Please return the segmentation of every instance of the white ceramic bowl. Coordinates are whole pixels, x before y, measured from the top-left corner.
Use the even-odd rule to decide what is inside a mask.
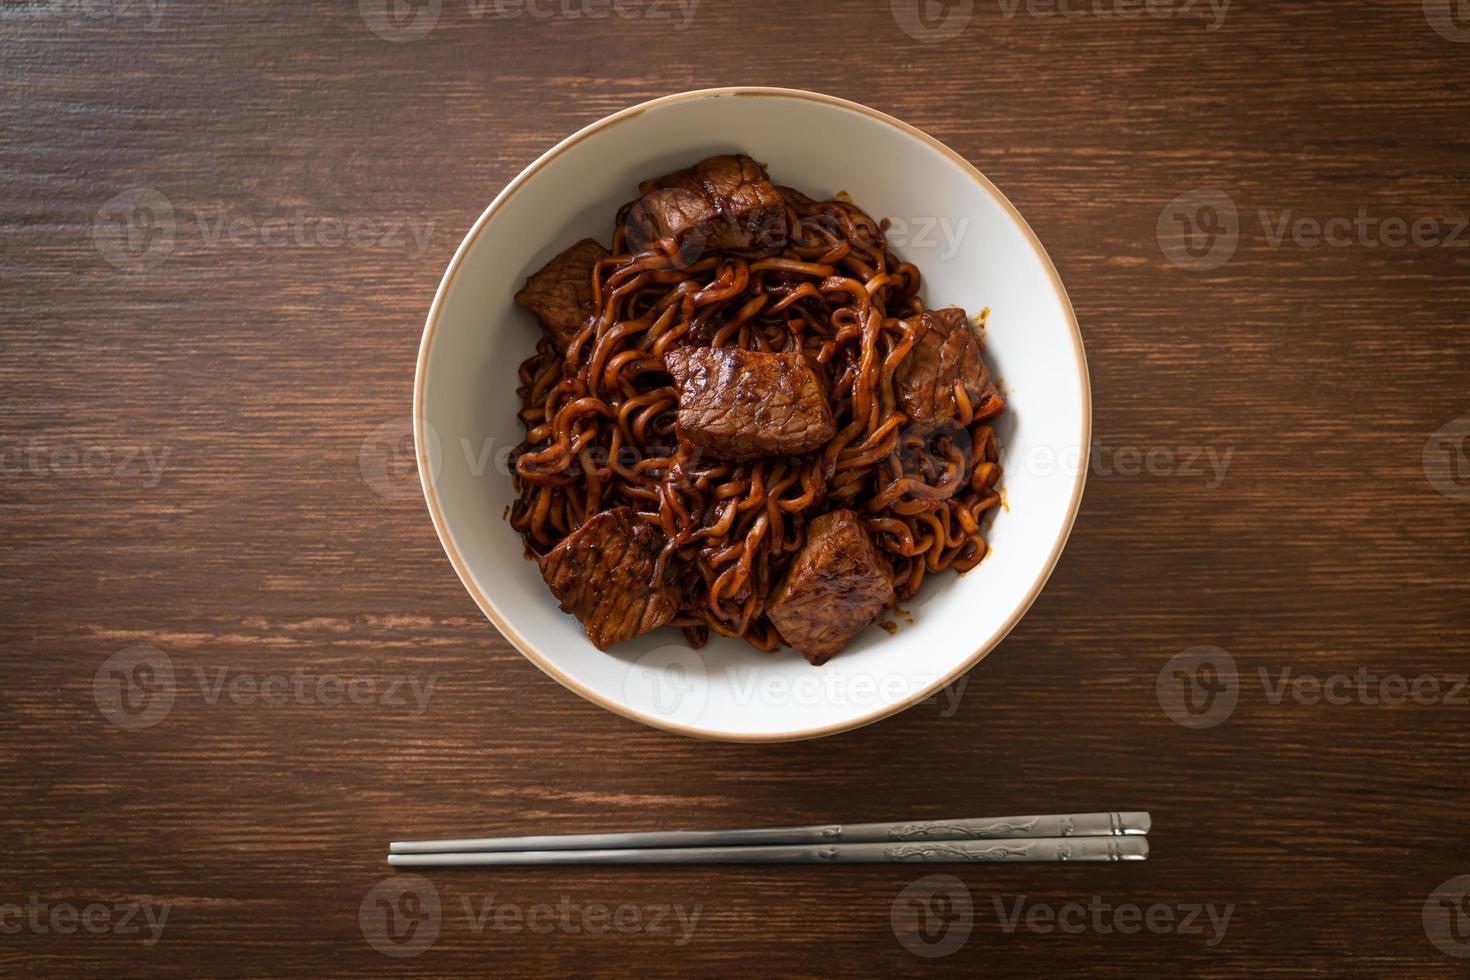
[[[744,741],[780,741],[822,736],[867,724],[921,701],[977,663],[1012,629],[1039,593],[1063,548],[1081,499],[1090,433],[1090,393],[1082,343],[1064,288],[1041,244],[1013,206],[969,163],[933,138],[880,112],[832,97],[784,89],[730,88],[673,95],[618,112],[574,134],[530,165],[495,198],[466,236],[444,275],[427,320],[417,367],[414,408],[418,461],[430,513],[451,562],[484,613],[524,655],[557,681],[603,707],[644,723],[686,735]],[[993,520],[990,556],[970,574],[931,576],[894,636],[873,627],[826,665],[816,669],[792,651],[766,656],[740,641],[717,638],[696,654],[675,630],[661,630],[605,653],[593,648],[572,616],[562,613],[503,515],[514,496],[505,458],[523,435],[517,420],[517,365],[532,352],[539,327],[511,300],[516,289],[552,256],[585,235],[609,242],[616,210],[637,195],[637,183],[721,152],[743,151],[768,164],[773,180],[820,198],[845,190],[870,215],[895,219],[890,245],[923,271],[926,304],[990,309],[986,357],[1010,404],[999,424],[1006,506]]]

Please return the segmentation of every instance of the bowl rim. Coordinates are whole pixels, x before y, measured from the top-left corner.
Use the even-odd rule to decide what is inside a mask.
[[[1091,384],[1081,333],[1070,299],[1048,252],[1028,223],[1006,196],[968,160],[936,138],[895,117],[853,101],[807,90],[762,86],[729,86],[686,91],[642,102],[606,116],[563,139],[527,166],[494,197],[466,234],[447,267],[429,309],[417,359],[413,398],[413,427],[418,471],[425,500],[439,540],[460,580],[483,613],[524,657],[561,685],[602,708],[643,725],[691,738],[742,743],[776,743],[814,739],[862,728],[900,712],[929,697],[971,669],[999,645],[1027,613],[1053,573],[1072,531],[1085,487],[1088,466],[1078,466],[1065,519],[1041,571],[1023,599],[1000,626],[956,668],[901,701],[879,707],[857,718],[817,728],[782,732],[726,732],[675,723],[609,700],[549,662],[505,620],[475,583],[448,532],[433,483],[425,431],[424,400],[428,359],[444,301],[466,255],[499,209],[529,179],[566,150],[590,136],[653,109],[684,101],[723,96],[761,96],[805,100],[856,112],[890,126],[944,155],[1000,206],[1041,259],[1066,316],[1081,387],[1081,446],[1090,445],[1092,426]]]

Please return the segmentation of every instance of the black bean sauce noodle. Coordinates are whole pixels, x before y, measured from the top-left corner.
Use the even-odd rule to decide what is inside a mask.
[[[711,630],[773,652],[782,641],[763,612],[767,596],[803,543],[812,518],[839,507],[855,510],[890,563],[897,602],[913,597],[928,574],[976,567],[987,553],[981,518],[999,503],[997,445],[990,419],[980,419],[961,385],[954,386],[958,416],[942,426],[914,426],[898,405],[893,376],[917,342],[920,272],[888,251],[882,225],[845,200],[814,201],[789,188],[779,188],[785,211],[777,247],[693,255],[670,240],[637,243],[626,207],[619,216],[610,255],[593,270],[593,314],[563,356],[545,336],[519,371],[526,436],[514,459],[519,496],[510,517],[532,555],[542,556],[588,518],[612,506],[630,505],[669,541],[659,560],[680,581],[680,609],[671,625],[682,626],[691,644],[702,646]],[[800,456],[774,456],[738,463],[701,459],[675,437],[676,391],[661,362],[664,351],[689,344],[773,352],[802,351],[824,381],[838,433],[823,449]]]

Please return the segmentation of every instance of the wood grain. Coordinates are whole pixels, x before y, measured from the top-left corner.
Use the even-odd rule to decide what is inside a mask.
[[[1177,17],[1125,16],[1132,3],[979,3],[958,38],[929,44],[903,33],[889,2],[701,2],[683,31],[678,17],[513,16],[450,0],[427,36],[394,44],[369,30],[373,3],[146,3],[0,2],[0,275],[3,279],[0,458],[0,821],[8,846],[0,883],[0,969],[15,975],[786,975],[1208,975],[1452,977],[1465,968],[1428,941],[1421,914],[1432,890],[1470,868],[1463,824],[1467,706],[1273,702],[1257,673],[1464,675],[1470,502],[1426,480],[1425,440],[1469,411],[1470,231],[1450,241],[1449,224],[1470,212],[1469,46],[1436,33],[1419,0],[1232,5],[1218,25],[1204,3]],[[956,708],[928,703],[870,728],[807,744],[751,746],[698,743],[644,729],[579,700],[526,663],[481,617],[443,557],[408,469],[366,481],[358,458],[365,441],[403,430],[423,312],[458,240],[494,193],[555,140],[613,110],[672,91],[740,82],[809,88],[865,102],[928,130],[974,162],[1010,196],[1050,249],[1083,324],[1095,394],[1095,466],[1072,541],[1045,593],[1018,629],[968,677]],[[435,875],[442,908],[438,940],[418,957],[389,959],[367,943],[358,919],[390,838],[980,815],[1140,807],[1155,814],[1154,858],[1144,866],[958,869],[975,907],[969,941],[940,960],[913,955],[889,923],[894,901],[924,868],[564,869]],[[1057,909],[1093,902],[1233,908],[1225,935],[1006,930],[1015,902]],[[1162,711],[1155,680],[1171,656],[1202,644],[1229,650],[1240,669],[1240,704],[1224,725],[1189,731]],[[1206,187],[1227,193],[1241,216],[1235,256],[1215,270],[1190,272],[1167,259],[1156,229],[1171,200]],[[139,643],[164,652],[176,671],[173,708],[152,728],[122,727],[99,711],[93,677],[110,657]],[[697,907],[692,937],[638,926],[593,934],[466,917],[493,907]],[[1349,218],[1444,221],[1436,248],[1272,244],[1280,217]],[[99,211],[139,187],[166,197],[178,223],[171,252],[140,272]],[[162,935],[66,933],[5,915],[35,903],[170,906]],[[356,682],[360,702],[329,705],[330,690],[250,702],[247,685],[296,674]],[[382,701],[391,680],[434,684],[427,710]],[[1223,478],[1180,471],[1184,452],[1231,453]],[[1177,451],[1174,463],[1129,475],[1129,450]],[[410,220],[433,226],[424,244],[387,231]]]

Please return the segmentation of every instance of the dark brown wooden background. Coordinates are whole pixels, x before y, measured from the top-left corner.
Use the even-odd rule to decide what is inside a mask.
[[[1207,6],[1169,18],[1123,16],[1133,4],[1071,0],[1069,16],[982,0],[957,40],[926,44],[901,32],[888,2],[701,2],[686,31],[672,18],[503,17],[446,0],[434,31],[404,44],[376,37],[357,3],[0,1],[0,325],[0,448],[0,659],[1,903],[170,903],[162,941],[24,929],[0,941],[7,974],[315,975],[341,973],[555,975],[1147,975],[1455,976],[1466,967],[1429,943],[1420,916],[1429,892],[1470,867],[1465,821],[1468,706],[1270,703],[1255,673],[1466,673],[1468,494],[1436,492],[1422,463],[1426,439],[1470,410],[1470,231],[1449,242],[1453,217],[1470,213],[1470,47],[1436,33],[1419,1],[1235,3],[1216,30]],[[728,83],[804,87],[861,101],[925,128],[977,164],[1029,218],[1067,283],[1088,345],[1099,447],[1233,452],[1227,476],[1094,471],[1070,545],[1044,594],[1014,634],[970,676],[956,714],[930,703],[863,730],[801,745],[745,746],[689,741],[624,722],[565,691],[520,657],[480,615],[443,556],[411,474],[364,479],[363,444],[404,432],[421,323],[441,273],[462,235],[497,190],[556,140],[612,111],[661,94]],[[937,961],[911,955],[889,925],[893,899],[925,870],[912,867],[455,873],[434,878],[445,909],[439,941],[417,958],[387,959],[363,939],[357,907],[386,876],[384,842],[405,836],[889,819],[1119,807],[1152,809],[1154,859],[1145,865],[955,869],[975,898],[974,933],[962,950]],[[1234,905],[1227,936],[1006,933],[994,908],[1025,901]],[[462,907],[493,902],[702,906],[694,937],[473,931]],[[241,675],[434,680],[428,706],[210,703],[196,679]],[[1201,644],[1230,650],[1241,668],[1240,706],[1223,726],[1186,731],[1161,711],[1154,680],[1170,656]],[[114,725],[99,711],[92,680],[105,659],[136,643],[164,650],[179,672],[173,711],[147,730]],[[1169,201],[1202,187],[1225,191],[1241,214],[1236,255],[1214,271],[1189,271],[1166,259],[1155,230]],[[1440,247],[1273,247],[1258,214],[1353,218],[1363,208],[1376,218],[1444,218]],[[138,187],[164,195],[178,218],[173,252],[151,269],[123,269],[104,229],[108,201]],[[216,222],[294,218],[313,229],[323,218],[376,223],[359,244],[261,243],[246,226],[212,239]],[[434,224],[426,252],[382,234],[408,218]],[[132,452],[168,453],[158,481]]]

